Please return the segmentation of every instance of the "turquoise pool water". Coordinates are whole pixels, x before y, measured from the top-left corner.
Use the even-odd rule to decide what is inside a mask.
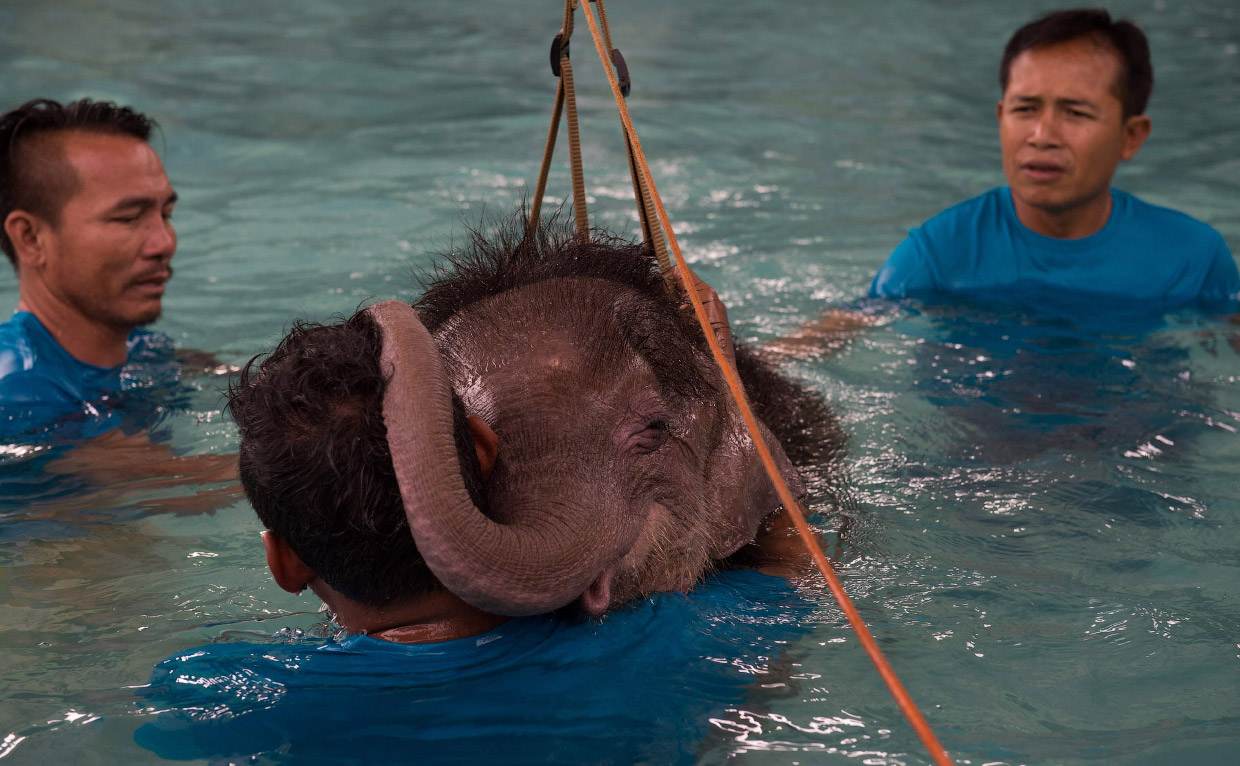
[[[1188,312],[1115,321],[956,303],[878,308],[887,319],[834,356],[787,365],[835,404],[850,435],[846,503],[817,486],[813,509],[855,520],[840,566],[846,585],[909,690],[961,764],[1232,764],[1240,750],[1240,506],[1234,469],[1240,460],[1240,358],[1225,341],[1235,331],[1217,318]],[[545,54],[559,23],[560,3],[116,0],[110,3],[17,1],[0,4],[0,104],[90,95],[134,104],[162,121],[161,153],[182,199],[176,214],[181,244],[160,330],[236,364],[269,347],[294,317],[326,318],[372,297],[412,297],[410,274],[482,213],[516,206],[536,174],[554,89]],[[776,336],[830,306],[853,303],[904,231],[944,206],[1002,182],[993,117],[996,59],[1010,30],[1053,3],[733,3],[612,0],[612,31],[633,72],[632,114],[687,255],[727,301],[738,337],[755,342]],[[156,513],[217,485],[114,484],[104,492],[54,477],[36,477],[0,501],[0,756],[14,763],[147,763],[158,759],[133,744],[133,731],[149,717],[134,705],[132,690],[165,655],[210,642],[273,640],[321,624],[314,601],[283,593],[268,580],[249,506],[224,499],[211,514]],[[1208,2],[1124,2],[1111,7],[1144,23],[1155,54],[1154,135],[1117,185],[1210,222],[1240,251],[1240,13],[1224,0]],[[924,764],[929,762],[825,592],[790,654],[800,665],[788,685],[714,711],[699,762]],[[595,221],[636,232],[618,123],[581,24],[576,52],[586,167]],[[198,379],[176,391],[153,432],[180,453],[230,452],[237,437],[221,411],[218,379]],[[6,476],[39,456],[5,451]],[[0,272],[0,297],[15,305],[15,279]],[[569,193],[563,162],[552,176],[552,194]]]

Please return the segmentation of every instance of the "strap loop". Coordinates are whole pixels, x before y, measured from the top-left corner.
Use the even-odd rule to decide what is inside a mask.
[[[631,82],[627,65],[624,58],[619,49],[613,48],[611,51],[611,58],[617,73],[617,78],[622,95],[626,97],[629,95],[631,88]]]
[[[566,58],[569,57],[569,40],[565,38],[563,30],[555,35],[552,42],[550,53],[550,57],[551,71],[555,77],[561,77],[561,71],[560,60],[562,56]]]

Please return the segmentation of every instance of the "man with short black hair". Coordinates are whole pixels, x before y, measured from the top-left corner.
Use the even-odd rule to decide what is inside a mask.
[[[360,311],[345,321],[328,325],[298,322],[270,355],[251,360],[230,390],[228,408],[240,431],[239,472],[251,504],[266,529],[262,536],[270,570],[278,585],[291,593],[310,588],[332,611],[342,628],[403,644],[447,640],[483,633],[506,620],[471,606],[445,589],[429,568],[413,539],[390,453],[382,404],[387,382],[380,366],[381,332],[368,311]],[[453,395],[455,445],[465,487],[476,507],[485,505],[482,483],[494,465],[497,444],[494,432],[476,416],[466,416],[461,400]]]
[[[1027,290],[1090,294],[1164,305],[1235,299],[1240,291],[1240,277],[1230,251],[1218,231],[1184,214],[1144,202],[1109,185],[1119,163],[1133,158],[1151,131],[1151,121],[1144,113],[1153,82],[1148,43],[1142,31],[1129,21],[1113,21],[1105,9],[1058,11],[1023,27],[1008,41],[1000,67],[1002,97],[997,106],[1003,168],[1008,184],[942,212],[916,229],[891,255],[872,281],[872,296],[899,297],[937,292],[959,293]]]
[[[148,142],[155,121],[127,107],[84,99],[66,104],[38,98],[0,116],[0,246],[18,274],[19,309],[0,329],[0,434],[33,433],[68,415],[102,419],[100,403],[123,389],[121,371],[126,362],[171,360],[171,342],[161,334],[139,329],[159,318],[177,240],[170,220],[177,198],[158,157]]]

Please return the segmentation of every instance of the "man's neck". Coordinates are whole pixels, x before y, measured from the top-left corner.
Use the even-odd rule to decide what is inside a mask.
[[[127,341],[131,328],[122,328],[91,321],[63,304],[23,293],[19,300],[18,309],[33,314],[61,347],[78,361],[101,367],[114,367],[125,363],[128,354]]]
[[[397,643],[431,643],[465,638],[487,632],[506,622],[509,618],[484,612],[466,603],[447,590],[439,590],[409,601],[385,607],[367,607],[333,592],[319,593],[320,587],[312,587],[335,614],[337,622],[351,633],[365,633],[373,637]]]
[[[1037,207],[1025,203],[1013,196],[1013,204],[1018,218],[1025,227],[1043,236],[1059,239],[1080,239],[1096,233],[1104,228],[1109,221],[1113,205],[1113,199],[1109,189],[1083,205],[1060,210]]]

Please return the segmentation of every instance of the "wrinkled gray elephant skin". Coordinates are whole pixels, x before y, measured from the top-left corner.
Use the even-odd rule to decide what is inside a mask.
[[[482,510],[458,501],[466,496],[457,488],[450,514],[442,514],[441,480],[455,484],[456,463],[417,468],[423,488],[406,488],[407,513],[420,551],[443,584],[475,606],[501,614],[538,614],[575,602],[594,615],[655,591],[688,590],[720,561],[753,540],[760,523],[780,505],[698,327],[665,288],[650,257],[635,247],[604,244],[580,245],[544,232],[538,240],[510,240],[492,245],[476,242],[472,253],[455,257],[414,306],[437,347],[453,391],[498,434],[498,454]],[[803,485],[776,438],[762,429],[795,493],[804,494]],[[780,405],[745,381],[760,415],[776,412]],[[752,358],[742,353],[741,374],[756,367]]]

